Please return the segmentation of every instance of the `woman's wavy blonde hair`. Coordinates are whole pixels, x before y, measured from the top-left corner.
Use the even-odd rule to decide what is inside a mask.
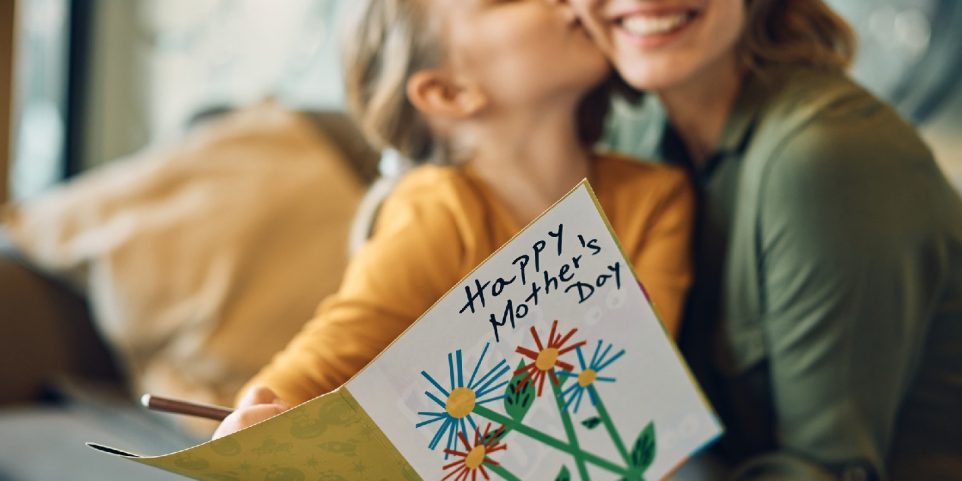
[[[850,25],[822,0],[746,0],[747,15],[746,24],[739,46],[742,64],[750,68],[760,68],[766,65],[798,63],[817,66],[848,68],[853,62],[857,47],[856,36]]]
[[[433,134],[424,116],[415,108],[406,95],[406,81],[417,71],[438,66],[443,59],[441,27],[424,0],[350,0],[347,8],[351,9],[341,24],[341,51],[347,107],[370,143],[377,149],[392,148],[418,163],[429,161],[448,163],[454,161],[450,143]],[[607,113],[610,85],[606,83],[587,94],[579,106],[579,137],[584,145],[591,146],[602,136],[604,119]]]

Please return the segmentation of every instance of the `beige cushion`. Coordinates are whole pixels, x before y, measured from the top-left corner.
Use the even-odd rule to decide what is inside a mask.
[[[346,260],[346,239],[352,216],[365,188],[338,149],[304,118],[269,103],[236,113],[193,132],[183,144],[167,150],[149,150],[87,174],[69,184],[3,212],[6,232],[27,258],[42,268],[65,278],[89,297],[98,328],[124,364],[134,389],[216,403],[229,403],[238,388],[277,352],[311,316],[319,301],[337,288]]]

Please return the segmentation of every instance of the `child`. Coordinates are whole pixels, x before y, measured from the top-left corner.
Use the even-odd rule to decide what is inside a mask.
[[[373,358],[457,282],[529,222],[587,176],[622,243],[671,333],[676,333],[682,301],[691,280],[689,246],[693,200],[684,174],[669,168],[589,153],[589,147],[600,133],[607,98],[603,84],[611,75],[610,68],[567,6],[544,0],[352,0],[357,13],[347,30],[354,37],[346,43],[346,82],[349,105],[374,144],[391,147],[424,164],[407,175],[384,203],[370,241],[351,261],[339,292],[322,303],[316,316],[280,354],[250,382],[234,413],[223,422],[214,437],[231,433],[340,386]]]

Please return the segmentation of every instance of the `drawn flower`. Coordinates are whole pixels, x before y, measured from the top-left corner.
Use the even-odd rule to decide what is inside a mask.
[[[453,477],[452,481],[467,481],[470,476],[471,481],[477,481],[478,471],[482,474],[485,480],[491,480],[484,465],[495,466],[501,465],[487,456],[492,453],[507,449],[507,445],[498,442],[505,428],[502,426],[489,436],[491,425],[490,422],[486,427],[483,434],[475,430],[473,446],[469,443],[467,438],[463,433],[459,433],[458,437],[466,447],[464,452],[446,448],[445,452],[450,455],[457,456],[461,458],[443,467],[444,471],[452,470],[441,481],[445,481]]]
[[[516,370],[515,375],[526,373],[519,384],[517,389],[523,389],[528,382],[538,385],[537,396],[541,396],[545,378],[549,376],[554,384],[558,385],[558,379],[555,373],[555,366],[565,371],[571,371],[574,367],[570,364],[559,359],[564,354],[586,343],[582,341],[566,347],[565,343],[576,333],[577,329],[573,329],[563,336],[558,332],[556,336],[558,321],[554,320],[548,338],[547,346],[543,346],[535,328],[531,326],[531,332],[537,347],[537,352],[521,346],[517,347],[515,351],[535,361]]]
[[[425,371],[421,372],[422,376],[432,384],[438,395],[425,390],[425,395],[441,408],[441,411],[420,411],[417,415],[429,418],[416,424],[417,428],[439,423],[439,427],[429,443],[429,448],[435,450],[442,437],[447,436],[445,455],[446,460],[449,455],[448,451],[457,447],[457,436],[468,434],[467,424],[470,424],[472,429],[477,430],[477,426],[471,414],[476,406],[504,399],[503,388],[508,384],[509,380],[499,381],[511,369],[503,359],[478,378],[479,369],[491,343],[487,343],[473,370],[470,378],[465,385],[462,367],[462,352],[458,349],[454,354],[448,353],[449,381],[449,388],[445,389],[441,384]]]
[[[562,391],[562,396],[565,400],[565,409],[569,409],[570,404],[574,403],[573,412],[577,412],[585,392],[587,391],[593,405],[597,405],[596,391],[588,388],[598,381],[607,382],[615,382],[615,377],[604,377],[597,375],[603,370],[626,353],[623,349],[609,358],[609,354],[614,346],[610,343],[602,353],[603,341],[599,339],[590,362],[586,364],[580,345],[576,350],[581,371],[577,375],[571,372],[562,372],[562,376],[576,378],[577,382]]]

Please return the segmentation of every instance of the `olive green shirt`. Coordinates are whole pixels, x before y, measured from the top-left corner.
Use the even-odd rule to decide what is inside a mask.
[[[913,128],[888,107],[839,72],[795,66],[772,68],[748,75],[714,156],[696,168],[658,108],[616,115],[607,137],[612,148],[687,166],[701,196],[695,250],[698,272],[683,325],[682,349],[728,429],[717,450],[731,465],[734,480],[962,480],[962,204]]]

